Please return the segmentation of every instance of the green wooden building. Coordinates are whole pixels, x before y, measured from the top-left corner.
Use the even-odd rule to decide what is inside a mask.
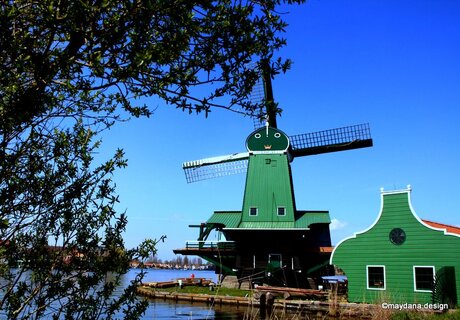
[[[458,298],[460,294],[460,228],[443,225],[420,219],[415,213],[411,204],[411,190],[410,185],[407,189],[395,191],[381,191],[381,210],[375,223],[367,229],[341,241],[335,248],[331,256],[330,263],[343,270],[348,279],[348,301],[353,302],[380,303],[447,303],[451,306],[458,304]]]
[[[188,162],[184,163],[187,180],[194,181],[236,172],[247,168],[245,188],[241,211],[215,211],[205,223],[190,226],[200,228],[197,241],[187,242],[186,247],[174,250],[176,254],[197,255],[213,263],[223,276],[230,275],[236,276],[240,283],[247,281],[251,284],[255,282],[294,287],[312,287],[312,279],[328,273],[329,258],[332,251],[329,229],[330,218],[328,211],[316,211],[298,210],[295,203],[294,190],[290,163],[295,158],[312,155],[372,146],[368,124],[293,136],[288,136],[279,129],[267,125],[256,130],[249,135],[246,141],[246,152]],[[225,238],[216,242],[208,241],[209,234],[215,230]]]

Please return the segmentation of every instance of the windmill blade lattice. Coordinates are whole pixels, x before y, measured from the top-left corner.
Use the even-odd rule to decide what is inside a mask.
[[[373,146],[369,125],[368,123],[332,129],[310,133],[291,136],[289,137],[292,149],[291,153],[293,157],[300,156],[313,155],[317,154],[361,148]]]
[[[187,182],[189,183],[225,176],[242,173],[246,173],[248,164],[248,159],[249,155],[246,151],[245,153],[238,153],[230,155],[210,158],[194,161],[184,162],[183,167]]]
[[[250,98],[253,103],[256,103],[260,104],[264,101],[265,97],[264,85],[263,80],[262,78],[259,78],[252,90]],[[260,128],[265,126],[265,120],[262,116],[264,112],[262,106],[258,113],[256,113],[252,116],[254,128],[254,130],[256,130]]]
[[[264,103],[267,98],[266,86],[262,70],[260,64],[256,62],[248,63],[248,68],[255,70],[258,74],[258,78],[256,82],[252,88],[252,90],[249,96],[250,103],[256,104],[260,106],[257,110],[253,110],[251,117],[253,121],[254,131],[265,126],[266,119],[267,113],[265,109],[265,103]]]

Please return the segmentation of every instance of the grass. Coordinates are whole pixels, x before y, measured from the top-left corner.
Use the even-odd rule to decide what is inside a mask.
[[[460,310],[456,310],[456,311],[439,314],[428,313],[420,312],[394,312],[391,316],[390,320],[459,320],[460,318]]]
[[[156,289],[151,289],[157,291],[175,293],[180,293],[203,294],[214,295],[231,296],[242,297],[251,296],[252,292],[249,290],[245,290],[232,288],[218,287],[211,291],[209,287],[193,286],[185,286],[181,288],[177,286],[176,287]]]

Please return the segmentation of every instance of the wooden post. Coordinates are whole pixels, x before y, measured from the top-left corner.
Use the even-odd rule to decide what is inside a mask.
[[[267,319],[270,319],[273,309],[274,302],[275,296],[269,292],[266,295],[266,301],[267,315]]]
[[[261,320],[270,319],[273,308],[274,300],[275,296],[269,292],[265,293],[262,293],[260,297],[260,303],[259,307],[260,311],[260,318]]]
[[[260,318],[261,320],[265,320],[266,316],[266,294],[264,293],[263,292],[260,296],[260,301],[259,308]]]

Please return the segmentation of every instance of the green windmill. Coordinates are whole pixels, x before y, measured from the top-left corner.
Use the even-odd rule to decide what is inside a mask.
[[[264,282],[277,285],[301,287],[307,287],[312,283],[307,280],[319,275],[327,264],[332,250],[329,229],[330,218],[328,211],[316,211],[300,210],[296,208],[290,163],[296,158],[312,155],[368,147],[372,146],[369,124],[363,124],[291,136],[287,135],[276,127],[276,122],[272,112],[265,126],[250,133],[246,140],[246,152],[188,162],[182,164],[188,183],[238,173],[247,172],[243,202],[241,211],[217,211],[203,224],[190,226],[199,228],[199,236],[196,242],[187,243],[186,248],[174,250],[176,254],[197,255],[215,264],[220,274],[237,276],[239,282]],[[212,230],[217,230],[225,237],[225,241],[209,242],[208,237]]]

